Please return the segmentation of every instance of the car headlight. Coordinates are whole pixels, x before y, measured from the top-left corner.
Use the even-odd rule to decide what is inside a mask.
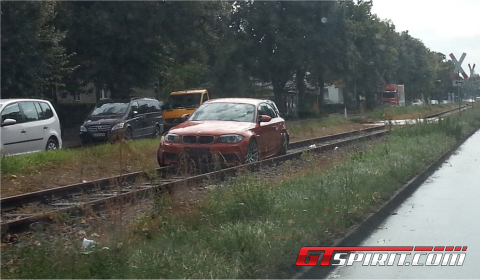
[[[80,128],[80,132],[87,132],[87,130],[85,126],[83,125],[81,125]]]
[[[120,123],[118,123],[113,126],[111,130],[113,131],[114,130],[120,129],[124,128],[124,123],[122,122]]]
[[[165,141],[168,142],[180,142],[180,136],[176,134],[170,133],[168,133],[165,137]]]
[[[244,137],[244,136],[236,134],[229,134],[227,135],[221,135],[218,140],[219,143],[236,143],[241,141]]]

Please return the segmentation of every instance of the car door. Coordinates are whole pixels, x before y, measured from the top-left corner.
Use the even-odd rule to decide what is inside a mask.
[[[139,130],[139,136],[151,135],[153,132],[153,128],[151,124],[151,121],[149,117],[150,106],[147,100],[139,100],[138,102],[139,106],[138,109],[139,127],[138,132]]]
[[[133,138],[139,137],[141,134],[141,127],[142,125],[141,120],[138,109],[139,109],[139,105],[137,101],[132,101],[131,105],[128,122],[132,135]]]
[[[48,138],[46,138],[46,130],[44,122],[40,121],[36,106],[34,101],[23,101],[19,103],[24,117],[24,121],[25,127],[24,127],[26,138],[26,147],[28,151],[35,151],[44,150],[47,142]]]
[[[278,146],[279,141],[281,141],[280,133],[278,131],[278,120],[276,120],[276,115],[274,109],[266,103],[261,103],[258,107],[258,116],[262,115],[266,115],[272,118],[269,122],[260,122],[261,132],[262,130],[261,140],[259,144],[259,150],[266,156],[270,156],[275,153],[275,150]]]
[[[158,125],[160,129],[160,135],[163,131],[163,121],[162,110],[160,104],[157,100],[150,100],[149,103],[150,107],[150,111],[149,116],[151,122],[152,128],[152,134],[154,133],[155,127],[158,123]]]
[[[41,127],[44,140],[39,149],[42,150],[46,149],[47,142],[50,137],[54,135],[59,144],[59,148],[61,148],[61,131],[60,124],[58,118],[54,112],[52,105],[47,102],[41,101],[37,101],[39,102],[34,102],[36,108],[39,116],[39,120],[37,125]]]
[[[5,106],[1,112],[1,131],[2,153],[6,155],[13,154],[21,153],[27,151],[26,134],[25,125],[23,122],[23,116],[20,107],[18,103],[14,103]],[[12,119],[16,121],[16,123],[11,125],[4,125],[4,121],[8,119]]]

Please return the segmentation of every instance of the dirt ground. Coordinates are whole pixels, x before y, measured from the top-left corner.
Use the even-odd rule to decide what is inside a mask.
[[[225,182],[206,182],[197,186],[186,186],[175,188],[165,200],[149,199],[129,205],[112,206],[105,210],[94,214],[80,217],[70,217],[68,222],[62,221],[51,224],[36,223],[34,229],[24,233],[2,236],[2,250],[16,246],[24,246],[39,245],[46,242],[51,243],[56,240],[61,242],[64,250],[78,250],[81,246],[83,238],[91,239],[103,246],[110,246],[110,248],[117,248],[122,247],[124,242],[134,242],[146,234],[154,234],[156,227],[154,227],[155,221],[162,218],[155,214],[160,203],[163,211],[174,214],[180,217],[194,211],[197,205],[207,194],[209,190],[222,187]],[[314,166],[316,171],[320,172],[349,159],[352,152],[368,149],[374,144],[384,140],[381,138],[361,143],[356,146],[349,146],[336,150],[328,151],[310,159],[313,161],[305,161],[301,159],[297,159],[266,168],[250,175],[269,180],[273,185],[288,178],[301,177],[308,173],[309,167]],[[2,268],[7,269],[8,265],[2,264]]]
[[[1,197],[6,197],[68,185],[106,178],[130,172],[143,171],[151,171],[158,168],[156,157],[156,147],[152,147],[150,151],[142,151],[141,155],[137,154],[127,155],[127,162],[121,163],[117,160],[113,159],[111,161],[97,158],[73,159],[66,164],[59,166],[48,165],[38,169],[28,174],[1,175]],[[359,129],[364,127],[363,125],[354,123],[349,123],[330,127],[320,128],[300,134],[291,135],[291,142],[340,133]],[[140,156],[144,158],[137,158]]]

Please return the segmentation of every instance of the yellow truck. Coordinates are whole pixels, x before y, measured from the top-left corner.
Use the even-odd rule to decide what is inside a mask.
[[[181,116],[185,114],[192,114],[201,104],[209,99],[209,95],[207,89],[189,89],[185,90],[175,91],[171,93],[163,107],[163,115],[165,131],[182,122]]]

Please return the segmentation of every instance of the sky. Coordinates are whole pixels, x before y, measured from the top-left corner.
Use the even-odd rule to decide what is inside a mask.
[[[381,20],[390,19],[396,27],[396,31],[399,32],[408,30],[410,35],[415,38],[420,39],[424,44],[428,48],[432,51],[444,53],[450,61],[449,53],[453,53],[458,61],[463,53],[467,54],[461,66],[467,75],[471,75],[467,64],[476,64],[475,69],[475,73],[480,73],[480,0],[373,0],[372,13],[376,14]]]

